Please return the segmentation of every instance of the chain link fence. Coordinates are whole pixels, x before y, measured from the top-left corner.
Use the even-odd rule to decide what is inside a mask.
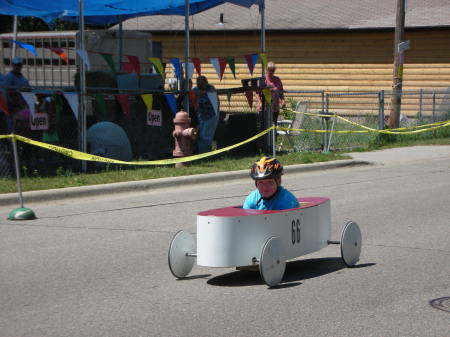
[[[280,112],[280,119],[291,121],[291,132],[283,134],[279,131],[276,140],[276,151],[332,151],[365,148],[374,142],[379,135],[374,132],[367,132],[361,126],[373,129],[384,129],[385,116],[389,115],[391,92],[370,92],[287,91],[285,95],[288,107]],[[172,133],[174,129],[174,109],[167,95],[176,99],[176,93],[159,91],[119,91],[115,89],[92,88],[88,91],[87,104],[87,132],[94,125],[105,122],[117,125],[123,130],[130,144],[131,160],[154,160],[171,158],[175,145]],[[46,125],[32,125],[39,122],[25,114],[16,118],[16,133],[37,141],[75,150],[80,150],[80,136],[78,111],[74,111],[66,96],[67,88],[40,88],[32,88],[36,96],[36,114],[46,114]],[[249,138],[262,130],[262,116],[257,110],[256,94],[249,95],[242,91],[219,90],[220,116],[212,148],[221,148],[232,145]],[[402,98],[402,114],[400,120],[400,127],[410,127],[450,119],[450,93],[446,91],[431,91],[421,90],[416,92],[404,92]],[[55,175],[58,171],[81,171],[80,161],[34,145],[18,142],[18,151],[22,175]],[[12,153],[9,139],[0,139],[0,179],[15,178]],[[101,136],[109,145],[99,150],[88,143],[88,152],[116,159],[110,149],[124,144],[117,144],[114,133],[105,132]],[[232,153],[259,154],[267,137],[262,138],[234,149]],[[152,112],[148,109],[142,98],[142,94],[152,94],[153,99]],[[103,169],[105,164],[88,163],[88,171]]]

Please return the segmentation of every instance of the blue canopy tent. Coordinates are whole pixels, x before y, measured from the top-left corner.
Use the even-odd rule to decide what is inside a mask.
[[[249,8],[254,4],[259,4],[261,15],[261,52],[265,52],[264,5],[264,0],[57,0],[12,0],[0,2],[0,14],[16,16],[31,16],[40,18],[50,24],[57,18],[64,20],[79,22],[80,38],[81,43],[80,49],[84,51],[84,27],[85,23],[93,25],[108,25],[121,22],[134,17],[153,15],[185,15],[185,69],[188,69],[189,55],[189,16],[206,10],[224,3],[231,3]],[[81,78],[80,83],[80,94],[82,98],[80,108],[81,151],[86,152],[86,123],[85,100],[86,94],[85,67],[82,61],[80,67]],[[188,81],[185,81],[184,91],[188,91]],[[83,171],[87,168],[83,160]],[[189,106],[186,101],[185,107]]]

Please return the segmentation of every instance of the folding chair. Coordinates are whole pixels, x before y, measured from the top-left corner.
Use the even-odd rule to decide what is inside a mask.
[[[283,140],[286,139],[290,144],[292,148],[293,146],[291,137],[300,135],[300,131],[295,130],[300,129],[303,123],[304,116],[303,112],[307,112],[307,108],[308,102],[306,101],[299,101],[296,105],[295,110],[296,112],[292,120],[279,120],[277,123],[278,126],[288,129],[286,130],[277,130],[277,135],[282,136],[281,140],[279,144],[279,152],[283,145]]]

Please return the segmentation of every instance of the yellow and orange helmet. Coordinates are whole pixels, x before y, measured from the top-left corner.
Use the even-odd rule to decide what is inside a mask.
[[[283,168],[280,162],[275,158],[267,157],[263,157],[253,164],[251,170],[251,177],[255,180],[259,180],[271,178],[276,178],[280,177],[283,173]]]

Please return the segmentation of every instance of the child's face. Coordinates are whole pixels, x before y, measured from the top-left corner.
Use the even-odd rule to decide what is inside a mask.
[[[259,191],[264,198],[268,198],[272,196],[272,195],[276,193],[278,185],[276,180],[272,178],[268,179],[257,180],[256,182],[256,186]]]

